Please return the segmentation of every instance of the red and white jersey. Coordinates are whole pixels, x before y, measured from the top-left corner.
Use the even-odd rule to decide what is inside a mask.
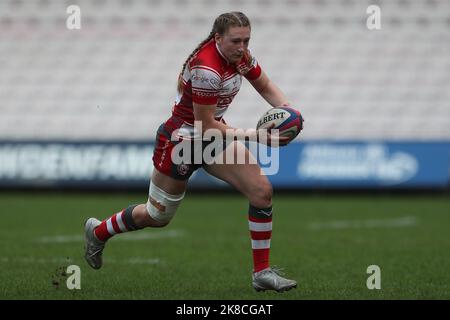
[[[186,66],[182,78],[184,86],[183,92],[178,94],[175,104],[172,110],[172,115],[182,119],[184,123],[179,131],[179,135],[192,137],[194,120],[193,107],[193,102],[203,105],[216,105],[215,118],[220,122],[227,109],[240,89],[242,82],[242,68],[245,68],[245,77],[249,80],[255,80],[261,75],[261,69],[255,58],[251,57],[252,61],[248,61],[245,55],[237,65],[230,64],[220,51],[214,39],[211,40],[201,47],[201,48]],[[241,73],[237,72],[239,67]]]

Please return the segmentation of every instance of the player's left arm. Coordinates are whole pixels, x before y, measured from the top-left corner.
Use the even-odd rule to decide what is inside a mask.
[[[261,70],[261,74],[257,79],[253,80],[249,80],[249,81],[255,89],[272,107],[285,106],[291,106],[287,98],[284,93],[280,90],[276,84],[272,82],[263,70]]]

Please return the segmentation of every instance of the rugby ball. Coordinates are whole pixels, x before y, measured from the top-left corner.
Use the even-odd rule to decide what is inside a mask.
[[[294,109],[290,107],[280,106],[281,107],[276,107],[269,110],[262,115],[257,124],[257,129],[269,129],[274,123],[274,127],[271,129],[279,129],[279,136],[285,136],[290,138],[289,142],[293,140],[301,131],[303,128],[303,119],[299,111]]]

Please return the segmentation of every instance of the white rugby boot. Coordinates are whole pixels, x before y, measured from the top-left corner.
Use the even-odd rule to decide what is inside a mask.
[[[101,241],[96,237],[94,233],[94,229],[102,223],[97,218],[88,218],[85,223],[85,258],[87,262],[92,268],[97,269],[101,268],[102,264],[102,256],[103,250],[105,246],[105,242]]]
[[[252,277],[253,279],[252,283],[253,287],[256,291],[274,290],[278,292],[288,291],[289,290],[297,287],[297,282],[294,280],[287,279],[281,276],[280,270],[270,267],[255,273],[254,272]]]

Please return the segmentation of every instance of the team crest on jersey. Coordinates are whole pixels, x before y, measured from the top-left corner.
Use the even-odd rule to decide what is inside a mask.
[[[184,176],[189,172],[190,166],[186,164],[185,164],[182,163],[177,166],[177,170],[178,174],[182,175],[180,176]]]
[[[220,81],[214,78],[212,78],[208,80],[211,85],[215,88],[219,86],[220,85]]]

